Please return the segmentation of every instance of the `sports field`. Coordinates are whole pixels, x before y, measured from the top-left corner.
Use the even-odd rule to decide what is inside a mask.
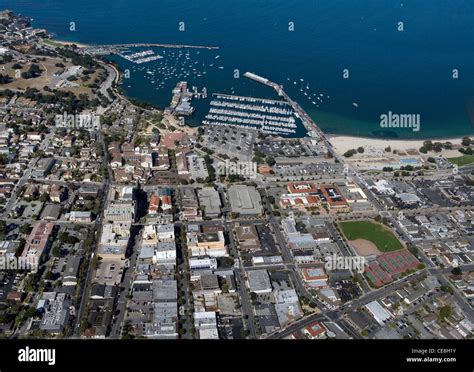
[[[449,161],[453,164],[460,166],[468,165],[469,164],[474,163],[474,155],[463,155],[463,156],[451,158],[448,158],[448,162]]]
[[[361,239],[366,240],[374,244],[380,252],[387,252],[399,250],[404,248],[400,241],[397,238],[387,227],[381,224],[367,220],[362,220],[358,221],[352,221],[340,222],[339,224],[346,238],[350,241]]]

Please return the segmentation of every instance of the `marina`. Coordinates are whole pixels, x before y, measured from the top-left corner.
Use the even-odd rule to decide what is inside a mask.
[[[165,109],[165,114],[172,114],[178,116],[189,116],[194,113],[194,109],[191,105],[192,98],[202,99],[207,98],[207,90],[205,86],[202,90],[202,92],[198,92],[197,86],[193,86],[191,92],[188,88],[187,81],[179,81],[171,93],[173,93],[172,100],[170,106]]]
[[[77,52],[81,54],[94,55],[102,55],[119,54],[128,49],[133,48],[152,48],[157,47],[161,48],[184,49],[199,49],[216,50],[220,48],[216,46],[190,45],[180,44],[145,43],[134,43],[132,44],[121,44],[99,45],[91,45],[84,47],[77,48]]]
[[[152,50],[145,50],[147,51],[138,52],[130,54],[122,53],[118,53],[116,54],[127,60],[133,63],[138,64],[155,61],[164,57],[160,55],[156,55],[154,51]]]
[[[325,135],[312,119],[306,112],[296,101],[292,100],[284,90],[282,85],[280,85],[265,78],[250,72],[245,72],[244,76],[259,83],[263,84],[274,89],[280,97],[284,97],[284,102],[288,104],[294,111],[296,116],[301,119],[302,122],[311,137],[318,138],[322,138],[327,142]]]
[[[295,113],[290,104],[285,101],[251,97],[239,96],[215,93],[211,102],[209,112],[203,121],[203,124],[227,126],[259,130],[264,133],[287,136],[295,134],[298,126],[299,116]]]

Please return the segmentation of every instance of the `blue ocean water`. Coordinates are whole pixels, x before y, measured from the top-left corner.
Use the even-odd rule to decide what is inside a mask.
[[[474,130],[474,2],[470,0],[230,0],[223,1],[213,0],[42,0],[0,0],[0,6],[33,17],[35,26],[47,28],[61,39],[93,44],[144,42],[214,45],[221,47],[218,51],[203,51],[198,56],[194,50],[191,60],[198,63],[201,76],[193,75],[190,84],[207,87],[208,91],[274,97],[272,91],[242,77],[235,79],[235,70],[255,72],[283,85],[288,94],[298,101],[327,133],[378,137],[421,138],[440,138],[472,134]],[[122,87],[129,96],[163,107],[171,100],[171,89],[180,78],[170,78],[158,89],[158,77],[153,84],[145,70],[135,69]],[[421,131],[415,132],[408,128],[385,131],[380,128],[380,115],[389,112],[421,115]],[[195,101],[198,109],[194,120],[199,121],[206,112],[206,101]],[[125,69],[134,67],[120,57],[114,57]],[[459,79],[452,79],[453,68],[459,70]],[[152,63],[139,66],[151,70],[157,67]],[[397,31],[398,22],[403,22],[404,32]],[[70,22],[75,22],[76,31],[69,31]],[[176,54],[169,63],[179,65]],[[179,31],[179,23],[184,21],[185,31]],[[345,68],[349,73],[349,79],[342,78]],[[294,26],[294,31],[289,31],[290,21]]]

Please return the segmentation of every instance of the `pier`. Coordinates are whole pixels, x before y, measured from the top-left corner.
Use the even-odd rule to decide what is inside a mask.
[[[283,86],[269,80],[256,74],[249,72],[245,72],[244,76],[261,84],[265,85],[274,89],[280,97],[281,97],[292,107],[294,111],[302,121],[309,134],[314,137],[318,137],[325,140],[325,142],[329,143],[325,135],[311,118],[298,103],[290,98],[288,94],[284,91]]]
[[[193,86],[191,92],[188,88],[187,81],[180,81],[172,91],[172,100],[170,106],[164,110],[165,114],[170,114],[178,116],[188,116],[193,115],[194,109],[191,105],[191,100],[194,98],[199,99],[203,99],[207,98],[207,89],[205,86],[202,90],[202,92],[198,92],[197,86]]]
[[[187,49],[198,49],[217,50],[220,48],[217,46],[193,45],[179,44],[148,43],[131,43],[129,44],[118,44],[100,45],[96,45],[78,48],[77,51],[83,54],[96,55],[100,55],[115,54],[125,49],[142,47],[144,48],[157,47],[164,48]]]

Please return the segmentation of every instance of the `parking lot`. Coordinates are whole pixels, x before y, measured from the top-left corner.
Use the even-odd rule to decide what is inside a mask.
[[[253,149],[256,137],[256,131],[252,130],[246,130],[235,128],[212,126],[205,126],[204,141],[203,145],[218,154],[225,155],[230,159],[237,158],[241,161],[251,161],[253,156]]]
[[[332,176],[340,175],[342,171],[342,165],[338,164],[331,164],[327,162],[321,162],[323,163],[301,164],[275,165],[273,168],[274,173],[279,176],[285,177],[294,176],[321,175]]]

